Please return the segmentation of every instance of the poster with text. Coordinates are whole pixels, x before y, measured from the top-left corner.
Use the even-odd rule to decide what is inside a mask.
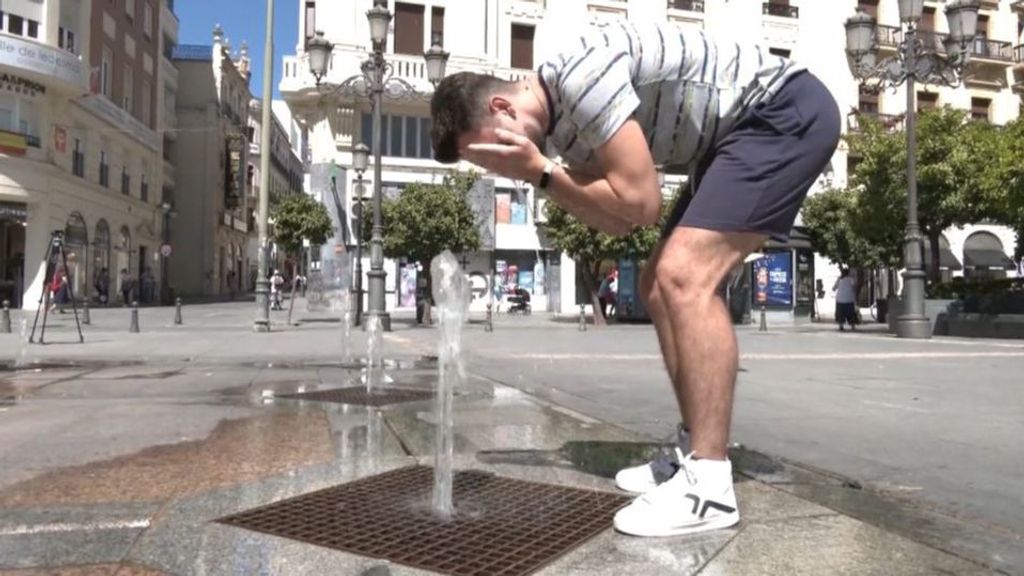
[[[773,307],[791,307],[793,303],[793,280],[792,253],[788,252],[781,252],[768,253],[753,263],[753,276],[755,280],[754,299],[755,304]]]

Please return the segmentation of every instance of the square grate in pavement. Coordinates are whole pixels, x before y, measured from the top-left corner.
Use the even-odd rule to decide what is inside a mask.
[[[433,469],[422,465],[402,468],[257,508],[217,520],[225,524],[455,576],[518,576],[532,573],[611,526],[613,514],[631,500],[625,495],[511,479],[476,470],[455,472],[453,483],[454,518],[447,523],[434,517],[429,509],[433,483]]]
[[[366,388],[358,386],[342,388],[313,391],[295,394],[278,395],[278,398],[294,399],[379,407],[385,405],[432,399],[434,395],[432,391],[392,388],[382,388],[368,394]]]

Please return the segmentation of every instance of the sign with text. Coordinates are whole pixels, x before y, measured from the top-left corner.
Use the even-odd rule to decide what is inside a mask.
[[[0,65],[6,66],[53,77],[62,81],[85,88],[86,84],[85,67],[79,57],[63,50],[56,49],[31,41],[5,35],[0,37]]]
[[[753,275],[755,280],[754,293],[755,304],[773,307],[791,307],[793,303],[793,279],[792,252],[786,251],[784,252],[768,252],[761,258],[752,263]]]

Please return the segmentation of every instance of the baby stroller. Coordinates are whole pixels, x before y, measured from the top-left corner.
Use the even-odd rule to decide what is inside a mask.
[[[531,313],[530,296],[529,292],[521,287],[514,288],[513,294],[509,296],[508,300],[511,305],[507,311],[511,314],[521,313],[527,315]]]

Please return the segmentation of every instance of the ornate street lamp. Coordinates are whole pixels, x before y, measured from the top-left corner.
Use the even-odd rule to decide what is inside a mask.
[[[356,302],[355,307],[355,326],[362,326],[362,310],[363,306],[362,285],[363,206],[364,194],[363,175],[368,166],[369,147],[361,143],[355,146],[352,151],[353,167],[357,174],[357,182],[354,197],[353,213],[355,222],[355,230],[356,240],[354,289]]]
[[[334,86],[328,86],[322,91],[327,95],[339,95],[369,98],[373,113],[372,136],[372,150],[374,157],[373,204],[373,223],[370,243],[371,265],[369,273],[369,315],[378,317],[384,330],[390,330],[390,318],[385,307],[385,287],[386,273],[383,267],[383,227],[381,219],[382,185],[381,139],[382,127],[382,99],[385,95],[394,99],[413,97],[428,100],[432,94],[419,92],[407,81],[393,75],[392,65],[386,61],[384,55],[391,16],[386,0],[374,0],[374,6],[367,13],[373,49],[370,57],[361,64],[361,73],[351,77]],[[309,66],[319,88],[329,69],[333,45],[323,37],[322,32],[318,32],[307,48],[309,56]],[[440,35],[435,35],[430,49],[423,54],[427,65],[428,80],[435,86],[443,78],[449,54],[442,49]]]
[[[950,0],[945,9],[950,31],[941,45],[922,43],[918,36],[917,24],[923,13],[923,0],[899,0],[899,10],[903,33],[896,56],[878,62],[878,30],[874,18],[859,10],[846,23],[847,53],[852,73],[867,91],[875,92],[906,83],[907,189],[907,223],[905,232],[903,313],[897,320],[897,335],[904,338],[930,338],[931,332],[930,323],[924,312],[926,274],[923,267],[922,241],[918,216],[916,161],[916,83],[939,84],[955,87],[960,84],[969,59],[976,30],[979,6],[978,0]]]

